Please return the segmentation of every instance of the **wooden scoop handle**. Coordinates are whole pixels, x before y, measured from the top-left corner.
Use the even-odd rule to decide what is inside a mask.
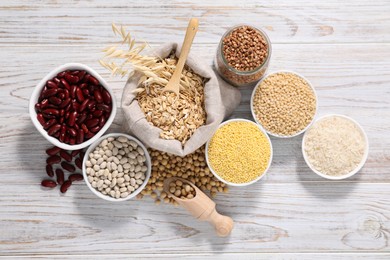
[[[211,223],[215,228],[217,235],[221,237],[225,237],[229,235],[231,232],[233,228],[234,224],[233,220],[230,217],[219,214],[215,209],[207,216],[201,217],[200,220],[205,220]]]
[[[177,64],[174,72],[163,92],[167,91],[174,92],[179,95],[180,80],[181,74],[185,64],[188,55],[194,38],[197,32],[199,23],[197,18],[192,18],[189,23],[187,29],[185,37]]]

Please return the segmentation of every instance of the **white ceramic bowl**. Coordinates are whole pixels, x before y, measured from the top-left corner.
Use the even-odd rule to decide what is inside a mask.
[[[207,141],[205,154],[207,164],[210,170],[217,179],[226,184],[233,186],[247,186],[252,184],[258,181],[265,176],[269,169],[271,165],[273,157],[273,150],[272,143],[269,137],[262,127],[254,122],[246,119],[242,119],[236,118],[238,119],[234,119],[228,120],[222,123],[218,128],[219,129],[223,126],[229,123],[234,122],[248,122],[254,125],[259,128],[259,129],[266,137],[270,144],[270,158],[267,167],[264,172],[260,176],[253,180],[249,182],[245,183],[233,183],[225,180],[221,177],[219,176],[217,172],[215,172],[211,165],[209,161],[208,154],[209,143],[213,137],[209,140]]]
[[[367,136],[363,128],[353,119],[349,117],[343,115],[335,114],[330,114],[321,117],[317,120],[314,122],[313,127],[318,122],[326,118],[335,116],[340,117],[347,119],[356,125],[363,135],[365,140],[366,146],[362,161],[359,164],[354,170],[347,174],[339,176],[332,176],[322,173],[314,168],[310,163],[305,151],[305,142],[307,134],[307,131],[303,137],[302,142],[302,151],[304,159],[309,168],[318,175],[324,178],[331,180],[340,180],[348,178],[354,175],[361,170],[361,169],[364,165],[368,157],[369,145]]]
[[[313,123],[318,110],[318,100],[316,92],[314,88],[308,79],[301,75],[292,71],[283,70],[274,72],[268,74],[259,81],[256,85],[252,92],[251,98],[250,101],[250,105],[252,116],[257,124],[261,125],[268,134],[275,137],[282,138],[289,138],[297,136],[305,132],[312,124]],[[312,90],[314,94],[316,102],[316,110],[311,121],[305,128],[298,132],[292,135],[279,135],[275,133],[271,132],[264,128],[264,127],[259,120],[258,122],[256,115],[254,111],[253,104],[254,94],[255,96],[256,91],[260,85],[267,77],[277,73],[291,73],[296,75],[300,77],[306,81],[308,83]]]
[[[36,86],[30,98],[29,105],[29,113],[32,121],[37,130],[50,142],[54,145],[63,149],[68,150],[76,150],[84,148],[96,141],[99,137],[103,135],[105,131],[109,128],[115,118],[117,106],[114,94],[113,92],[106,82],[96,71],[89,67],[83,64],[77,63],[68,63],[63,65],[56,68],[46,75]],[[47,81],[53,78],[60,72],[64,71],[67,70],[84,70],[96,78],[105,89],[110,93],[112,101],[112,108],[111,113],[105,124],[100,131],[95,134],[92,138],[80,144],[72,145],[60,142],[57,138],[50,136],[47,132],[42,126],[37,119],[37,114],[35,110],[35,105],[38,101],[39,96]]]
[[[145,187],[148,182],[151,175],[151,169],[152,167],[151,162],[151,158],[145,146],[137,139],[129,135],[120,133],[111,133],[105,135],[101,137],[92,144],[87,150],[84,157],[82,164],[82,171],[84,179],[89,189],[97,196],[105,200],[115,202],[119,202],[129,200],[133,198],[139,194]],[[99,191],[92,187],[88,180],[88,177],[86,171],[86,163],[89,158],[89,154],[105,139],[109,137],[118,137],[123,136],[130,140],[134,141],[142,148],[145,153],[147,170],[145,179],[142,185],[128,196],[124,198],[117,199],[103,194]]]

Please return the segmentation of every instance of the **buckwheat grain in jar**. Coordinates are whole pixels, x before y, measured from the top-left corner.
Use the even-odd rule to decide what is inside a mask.
[[[239,87],[251,85],[261,79],[265,73],[268,67],[271,54],[271,43],[265,32],[252,26],[246,25],[237,25],[230,29],[223,35],[219,44],[214,62],[216,69],[222,78],[232,85]]]

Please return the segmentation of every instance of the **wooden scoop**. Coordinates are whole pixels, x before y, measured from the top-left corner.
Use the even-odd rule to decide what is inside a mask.
[[[219,214],[216,210],[216,204],[205,194],[192,183],[184,179],[176,177],[172,177],[164,180],[164,191],[172,198],[185,208],[196,218],[202,221],[207,221],[211,223],[215,228],[216,232],[218,236],[224,237],[228,236],[233,228],[234,224],[233,220],[230,217]],[[175,180],[179,180],[192,186],[195,190],[195,194],[194,198],[190,199],[182,199],[176,196],[169,191],[169,184],[173,181],[177,181]]]
[[[168,91],[169,92],[173,92],[177,95],[179,95],[180,84],[180,80],[181,74],[183,69],[188,55],[194,38],[198,29],[198,19],[194,18],[192,18],[189,23],[186,32],[185,38],[182,47],[178,62],[177,63],[176,68],[173,74],[168,83],[165,87],[163,91],[163,93]]]

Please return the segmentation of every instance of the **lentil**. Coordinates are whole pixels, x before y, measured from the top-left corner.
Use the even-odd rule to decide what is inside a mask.
[[[164,180],[171,177],[179,177],[191,182],[203,191],[208,191],[212,197],[216,196],[217,192],[227,192],[228,190],[225,184],[217,179],[211,172],[206,163],[205,156],[205,147],[203,146],[195,151],[195,152],[184,157],[177,156],[156,150],[150,149],[149,152],[151,156],[152,166],[152,171],[151,176],[144,190],[138,195],[138,199],[144,196],[149,196],[153,193],[157,194],[156,200],[158,200],[176,205],[178,205],[171,197],[170,199],[163,190]],[[214,186],[217,190],[211,190]],[[195,166],[196,163],[199,166]]]
[[[128,140],[124,135],[116,138],[112,137],[109,137],[103,140],[89,155],[89,160],[86,161],[86,171],[90,185],[103,194],[118,199],[127,197],[142,185],[146,177],[147,170],[145,153],[140,154],[138,147],[142,149],[137,143],[132,140]],[[141,158],[138,160],[126,162],[133,156]],[[110,157],[106,156],[108,149],[112,152]]]
[[[339,116],[330,116],[318,121],[309,129],[304,138],[304,151],[311,166],[318,171],[324,174],[332,176],[339,176],[347,174],[356,169],[363,159],[367,144],[363,133],[355,123],[347,118]]]
[[[208,148],[208,160],[211,168],[223,179],[232,183],[247,183],[256,179],[266,171],[271,159],[271,145],[269,140],[266,135],[259,128],[255,123],[244,121],[232,121],[220,127],[216,132],[210,141]]]
[[[310,124],[314,117],[316,110],[316,99],[315,94],[309,83],[301,77],[293,73],[287,72],[279,72],[267,76],[258,86],[253,97],[252,109],[257,120],[268,132],[281,136],[291,136],[296,134],[303,130]]]

